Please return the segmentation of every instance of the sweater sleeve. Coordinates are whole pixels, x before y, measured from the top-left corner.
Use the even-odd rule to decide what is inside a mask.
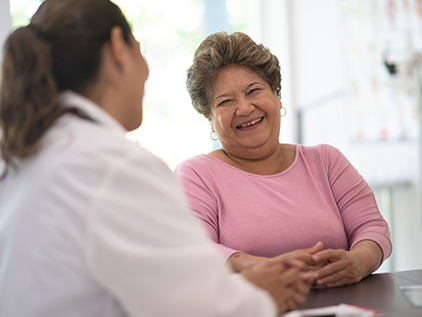
[[[220,244],[219,235],[218,195],[211,187],[211,183],[206,181],[207,168],[201,168],[199,173],[188,161],[184,161],[175,169],[175,173],[184,190],[186,197],[193,212],[201,221],[212,241],[216,244],[218,249],[225,255],[227,260],[232,254],[240,251],[232,249]]]
[[[330,146],[322,146],[321,155],[326,165],[328,177],[334,198],[337,204],[343,220],[349,243],[349,250],[361,240],[371,240],[379,245],[383,253],[383,261],[389,257],[392,251],[392,246],[388,224],[381,214],[379,210],[372,190],[364,179],[340,151]]]
[[[93,212],[88,222],[86,254],[87,262],[96,280],[115,297],[129,316],[276,316],[275,304],[268,294],[245,280],[234,275],[224,263],[224,257],[216,250],[195,218],[186,206],[183,195],[171,171],[158,158],[122,155],[121,163],[113,165],[105,176],[105,180],[95,195],[92,206]]]

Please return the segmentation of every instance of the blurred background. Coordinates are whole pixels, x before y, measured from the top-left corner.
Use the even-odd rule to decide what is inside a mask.
[[[185,87],[186,71],[191,63],[195,49],[207,35],[219,31],[241,31],[250,35],[256,42],[263,43],[279,58],[282,72],[282,101],[288,115],[282,119],[280,142],[308,144],[328,143],[340,149],[365,178],[374,191],[381,211],[390,225],[394,248],[393,254],[377,272],[395,271],[422,268],[422,209],[420,201],[422,172],[421,139],[421,100],[422,0],[161,0],[149,1],[115,0],[129,19],[150,67],[144,105],[144,121],[141,128],[128,134],[128,136],[162,158],[172,170],[185,158],[209,152],[220,145],[210,139],[210,123],[194,111]],[[42,1],[32,0],[0,0],[0,44],[14,28],[27,24]]]

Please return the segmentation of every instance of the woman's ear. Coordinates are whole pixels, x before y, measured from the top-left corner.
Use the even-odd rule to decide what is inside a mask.
[[[124,39],[123,32],[121,28],[117,26],[112,28],[110,33],[109,50],[111,62],[116,66],[118,70],[120,70],[124,73],[126,72],[126,68],[128,63],[128,59],[127,44]]]

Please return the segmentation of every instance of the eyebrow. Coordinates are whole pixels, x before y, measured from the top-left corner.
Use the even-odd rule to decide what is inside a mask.
[[[222,94],[224,95],[217,96],[214,101],[214,103],[218,100],[216,99],[222,98],[228,96],[228,94]]]
[[[259,82],[254,82],[250,84],[246,87],[245,91],[246,90],[252,86],[256,84],[263,86],[263,84]],[[223,94],[219,96],[217,96],[214,100],[214,104],[217,100],[217,99],[229,96],[228,94]]]
[[[245,88],[247,89],[256,84],[263,86],[264,86],[262,83],[258,82],[254,82],[250,84]]]

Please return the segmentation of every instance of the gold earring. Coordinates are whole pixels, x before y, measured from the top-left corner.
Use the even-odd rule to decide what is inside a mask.
[[[210,138],[214,141],[217,141],[218,139],[217,135],[215,134],[214,130],[211,130],[210,134]],[[214,132],[215,137],[214,139],[213,134]]]
[[[283,109],[284,109],[284,114],[281,114],[281,118],[282,117],[286,116],[287,112],[286,108],[284,107],[280,108]]]

